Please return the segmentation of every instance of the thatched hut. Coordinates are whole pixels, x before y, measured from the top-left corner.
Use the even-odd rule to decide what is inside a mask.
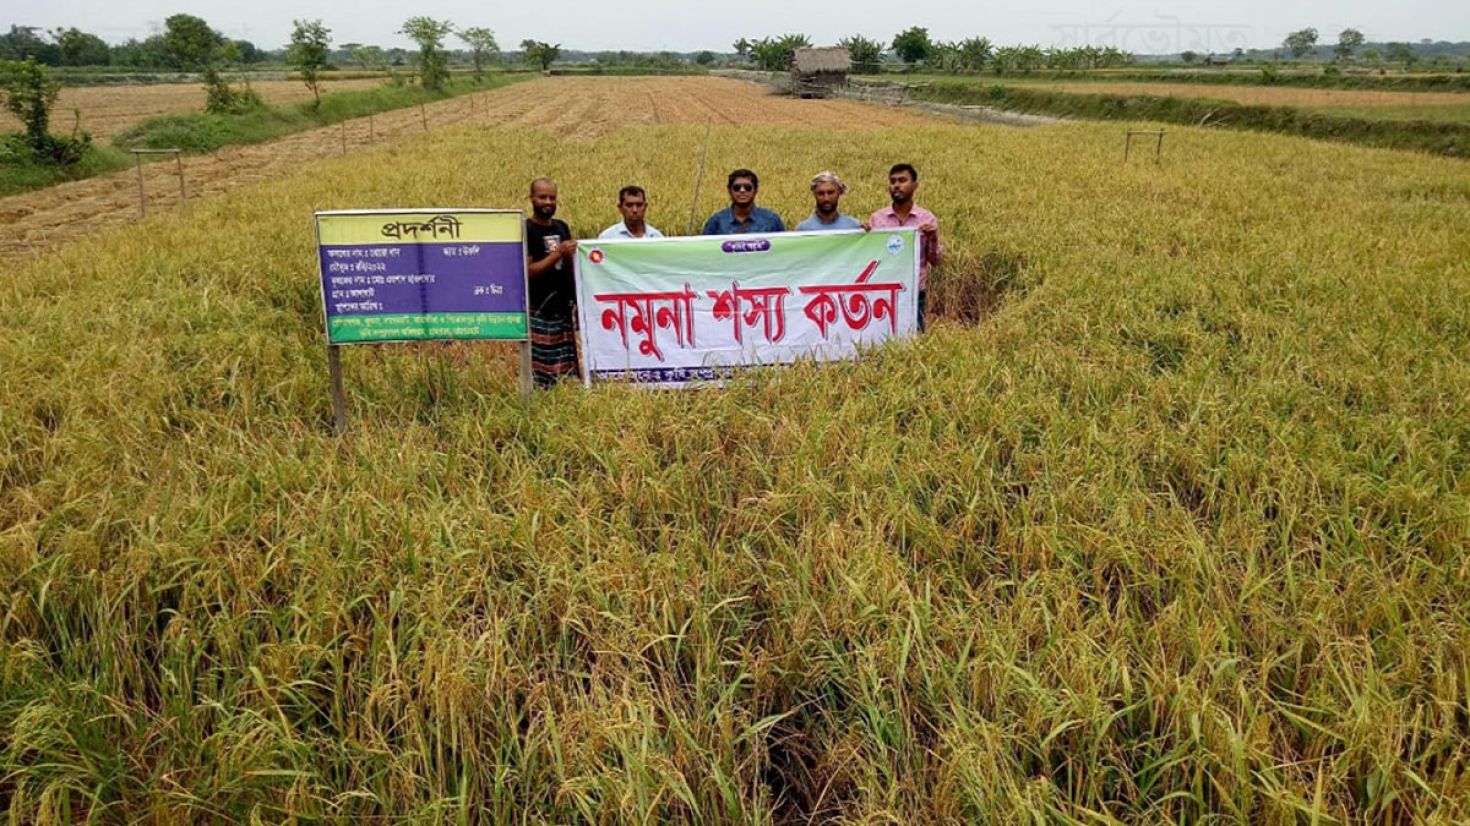
[[[850,52],[844,47],[827,47],[823,48],[798,48],[793,51],[790,69],[793,94],[803,98],[825,98],[834,89],[846,83],[851,66]]]

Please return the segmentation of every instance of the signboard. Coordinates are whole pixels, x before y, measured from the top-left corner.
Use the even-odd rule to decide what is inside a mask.
[[[516,210],[416,210],[316,212],[322,296],[329,345],[398,341],[443,340],[526,340],[528,336],[526,267],[523,214]]]
[[[916,333],[919,255],[914,229],[582,241],[577,248],[577,288],[584,380],[622,380],[665,387],[721,380],[742,369],[809,358],[826,361],[853,357],[861,347]]]

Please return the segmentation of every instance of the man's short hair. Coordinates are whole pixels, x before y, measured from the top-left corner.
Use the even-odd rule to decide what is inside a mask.
[[[738,179],[744,178],[749,179],[755,189],[759,190],[759,181],[758,177],[754,171],[742,168],[733,171],[729,174],[727,182],[727,189],[733,186]]]
[[[890,177],[901,172],[907,172],[912,181],[916,182],[920,179],[916,169],[910,163],[898,163],[891,167],[889,174]]]
[[[642,197],[646,200],[647,196],[645,191],[642,187],[634,185],[629,185],[622,188],[619,192],[618,203],[621,204],[629,196],[637,196]]]
[[[555,182],[549,177],[542,176],[534,179],[531,181],[529,189],[529,194],[534,195],[534,192],[538,184],[547,184],[555,188]]]

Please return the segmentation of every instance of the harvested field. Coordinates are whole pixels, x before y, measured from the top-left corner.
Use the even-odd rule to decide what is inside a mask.
[[[463,96],[427,105],[423,110],[431,128],[484,124],[518,124],[542,129],[561,138],[590,139],[627,126],[704,122],[712,116],[716,124],[800,125],[848,129],[934,122],[915,113],[846,101],[803,101],[772,96],[752,84],[720,78],[677,77],[673,78],[546,78],[470,96]],[[423,132],[423,123],[418,108],[385,112],[374,117],[298,134],[264,144],[231,147],[212,154],[185,157],[186,194],[192,197],[287,174],[307,161],[338,155],[355,150]],[[83,234],[133,221],[138,217],[138,184],[132,170],[0,199],[0,223],[8,229],[0,239],[0,255],[10,256],[50,248]],[[145,179],[150,209],[174,205],[180,198],[173,163],[147,165]]]
[[[506,89],[495,98],[498,109],[490,113],[501,121],[542,127],[560,137],[594,138],[622,127],[704,122],[712,116],[716,125],[782,125],[848,129],[924,123],[932,121],[914,113],[844,101],[805,101],[773,95],[761,86],[725,78],[705,77],[641,77],[633,78],[550,78],[530,84],[519,84]]]
[[[134,124],[155,116],[202,110],[205,102],[205,91],[200,83],[151,85],[66,87],[62,89],[53,116],[53,128],[57,131],[69,131],[77,122],[96,139],[105,141]],[[308,100],[313,95],[301,81],[258,81],[250,84],[266,103],[276,105]],[[324,80],[322,93],[372,88],[382,84],[382,79]],[[10,113],[0,111],[0,131],[18,130],[21,125]]]

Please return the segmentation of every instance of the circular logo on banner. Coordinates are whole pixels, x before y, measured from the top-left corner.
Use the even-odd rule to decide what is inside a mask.
[[[601,264],[605,258],[604,252],[600,249],[592,249],[589,254],[589,260],[594,264]]]
[[[903,236],[896,234],[890,236],[887,242],[886,247],[890,255],[898,255],[904,250],[905,244]]]

